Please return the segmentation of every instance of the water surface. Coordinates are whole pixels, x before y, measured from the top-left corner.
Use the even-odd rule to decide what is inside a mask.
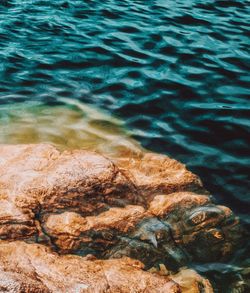
[[[97,117],[86,118],[84,109],[82,114],[69,103],[62,102],[62,98],[93,106],[121,119],[124,125],[145,148],[170,155],[187,164],[190,169],[200,175],[207,188],[211,191],[218,202],[230,206],[241,218],[244,223],[249,224],[249,125],[250,102],[248,98],[249,94],[249,24],[250,6],[248,0],[175,0],[122,1],[76,0],[1,0],[0,5],[0,104],[1,138],[2,142],[16,142],[19,129],[33,127],[33,135],[27,134],[26,139],[31,141],[50,140],[72,146],[77,140],[73,130],[71,139],[65,139],[65,129],[58,132],[54,126],[69,123],[75,129],[77,123],[85,138],[97,134],[87,134],[90,120],[99,120],[98,128],[107,129],[107,123]],[[201,271],[210,273],[222,292],[234,292],[230,284],[242,282],[241,266],[249,266],[248,252],[244,250],[229,264],[214,264],[204,267],[198,267]],[[52,127],[43,128],[44,118]],[[24,107],[22,111],[14,110],[15,107]],[[110,136],[115,128],[109,127]],[[79,140],[77,146],[84,142]]]
[[[99,152],[111,156],[132,156],[143,150],[139,143],[132,139],[128,131],[124,129],[122,121],[113,117],[105,112],[75,100],[66,98],[60,98],[60,105],[51,107],[40,102],[15,103],[11,105],[0,105],[0,143],[16,144],[43,143],[47,143],[55,145],[59,150],[81,149]]]

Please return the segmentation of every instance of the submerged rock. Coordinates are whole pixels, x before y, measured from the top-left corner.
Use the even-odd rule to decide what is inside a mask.
[[[110,159],[100,154],[81,150],[60,152],[51,145],[0,145],[0,240],[0,274],[4,280],[10,280],[0,284],[8,292],[149,292],[179,292],[180,288],[171,280],[142,271],[142,262],[146,269],[162,263],[172,270],[178,270],[192,261],[199,262],[206,262],[224,260],[232,253],[239,242],[241,231],[238,220],[228,208],[215,205],[208,193],[203,187],[198,177],[187,170],[184,165],[163,155],[139,152],[132,157],[114,158]],[[90,254],[102,260],[86,260],[81,257]],[[59,256],[51,251],[63,254],[76,254],[80,256]],[[197,274],[192,280],[197,283]],[[93,275],[98,279],[92,283]],[[140,269],[133,269],[139,263]],[[197,290],[191,292],[200,292],[200,284]],[[132,286],[138,289],[131,291]]]

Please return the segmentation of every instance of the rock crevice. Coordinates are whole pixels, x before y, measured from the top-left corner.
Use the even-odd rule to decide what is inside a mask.
[[[214,204],[211,196],[203,187],[199,178],[187,170],[184,165],[165,156],[151,153],[140,153],[132,157],[108,158],[100,154],[80,150],[60,152],[51,145],[0,145],[0,260],[0,275],[9,281],[0,283],[0,287],[5,286],[7,292],[28,292],[180,292],[182,286],[173,281],[174,277],[164,277],[143,271],[159,264],[163,264],[169,269],[176,271],[192,262],[205,262],[224,260],[234,251],[240,241],[241,229],[238,220],[228,208]],[[193,284],[205,282],[202,278],[192,272]],[[100,260],[87,260],[82,257],[91,254]],[[45,265],[52,270],[50,275],[45,269]],[[84,281],[79,273],[84,270]],[[90,281],[96,273],[96,282]],[[27,286],[23,281],[26,277],[29,281]],[[59,281],[57,274],[64,276]],[[134,285],[137,291],[130,291]],[[69,267],[76,272],[69,272]],[[134,269],[139,264],[140,269]]]

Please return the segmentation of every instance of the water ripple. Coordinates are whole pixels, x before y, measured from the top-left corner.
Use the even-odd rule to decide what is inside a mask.
[[[247,206],[249,202],[247,183],[249,172],[249,118],[250,110],[249,93],[250,69],[249,46],[249,24],[250,6],[248,0],[188,0],[184,1],[156,0],[115,1],[49,0],[1,0],[0,8],[0,104],[15,104],[19,102],[32,101],[41,102],[51,107],[56,107],[60,98],[69,98],[98,106],[122,118],[138,140],[147,148],[168,154],[188,164],[190,168],[201,176],[206,186],[215,196],[218,202],[229,205],[240,215],[243,221],[249,222]]]

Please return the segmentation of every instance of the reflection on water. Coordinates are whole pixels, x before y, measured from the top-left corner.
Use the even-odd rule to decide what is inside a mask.
[[[139,0],[107,1],[59,0],[1,0],[0,5],[0,142],[31,142],[50,141],[62,146],[92,148],[109,151],[121,149],[126,150],[137,147],[120,125],[108,117],[100,117],[100,110],[93,111],[82,104],[72,105],[72,100],[91,104],[121,117],[136,139],[147,149],[170,155],[186,164],[195,173],[199,175],[207,188],[215,197],[218,202],[232,208],[242,220],[250,226],[249,207],[249,188],[247,184],[249,177],[249,108],[249,22],[250,6],[248,0]],[[220,288],[219,292],[233,292],[229,285],[233,279],[240,282],[240,277],[232,278],[230,271],[236,276],[236,272],[231,268],[224,269],[215,264],[199,269],[203,272],[210,271]],[[249,253],[243,250],[235,263],[246,266],[250,264]],[[62,98],[68,98],[68,102],[57,103]]]
[[[50,107],[38,102],[16,104],[9,106],[0,105],[0,143],[51,143],[62,149],[72,149],[79,148],[98,151],[110,155],[117,155],[126,153],[137,152],[141,149],[139,144],[129,137],[129,133],[124,130],[121,121],[99,110],[77,101],[64,98],[60,99],[61,105]]]

